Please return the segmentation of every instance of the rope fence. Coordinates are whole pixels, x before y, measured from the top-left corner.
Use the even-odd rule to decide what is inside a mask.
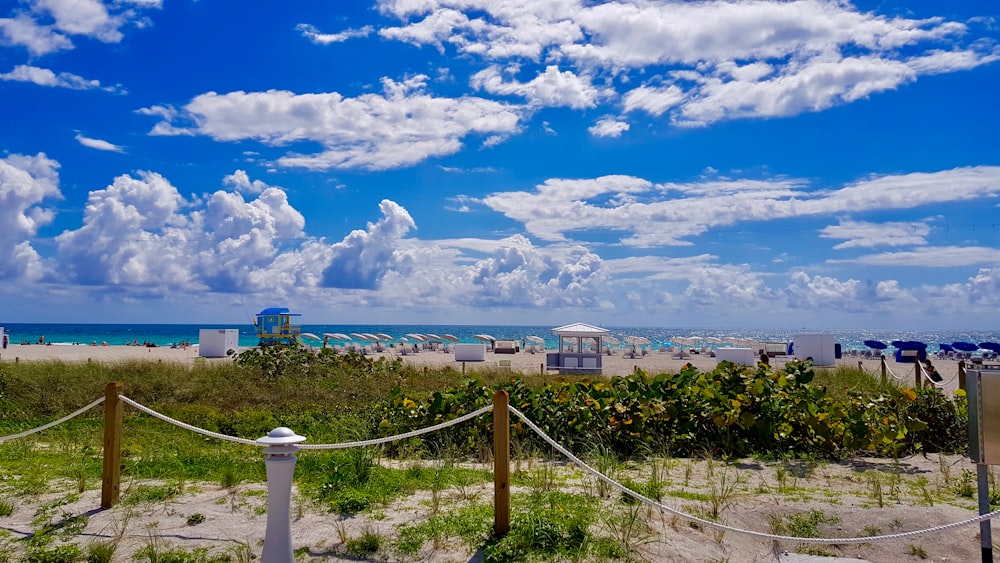
[[[15,439],[19,439],[33,434],[38,433],[66,422],[82,414],[104,402],[106,398],[102,397],[89,404],[59,419],[38,427],[16,434],[0,437],[0,443]]]
[[[509,411],[519,418],[540,437],[568,459],[592,476],[602,481],[613,488],[649,506],[717,531],[731,532],[768,540],[815,544],[853,544],[895,540],[929,534],[976,523],[1000,516],[1000,510],[957,522],[921,530],[882,535],[847,538],[811,538],[777,535],[729,526],[682,512],[651,499],[615,481],[593,468],[550,437],[515,407],[511,406]]]

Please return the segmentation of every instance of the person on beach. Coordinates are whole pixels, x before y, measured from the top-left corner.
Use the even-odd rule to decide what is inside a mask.
[[[8,335],[4,333],[3,337],[2,344],[3,349],[7,349],[9,341]]]
[[[925,382],[925,387],[930,387],[932,382],[936,384],[942,383],[943,379],[929,359],[924,360],[924,365],[923,369],[929,381]]]

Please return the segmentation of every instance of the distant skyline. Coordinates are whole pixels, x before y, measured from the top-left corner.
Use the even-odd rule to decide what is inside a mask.
[[[235,323],[266,307],[287,306],[307,324],[506,324],[554,326],[576,322],[613,326],[998,330],[1000,313],[1000,3],[982,1],[637,1],[509,0],[241,3],[162,0],[23,0],[5,4],[0,20],[0,327],[6,322]]]

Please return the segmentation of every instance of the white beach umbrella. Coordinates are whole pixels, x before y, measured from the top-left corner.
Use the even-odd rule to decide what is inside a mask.
[[[345,334],[341,333],[324,333],[324,337],[334,340],[344,341],[351,340],[351,337]]]
[[[406,336],[414,340],[416,340],[422,342],[426,341],[426,337],[422,334],[416,333],[407,333]]]
[[[456,336],[446,333],[441,335],[443,339],[453,342],[458,342],[460,339]]]
[[[428,333],[424,335],[428,340],[429,341],[436,341],[440,342],[442,339],[441,337],[435,334],[431,333]]]
[[[360,333],[351,333],[350,336],[355,339],[361,341],[365,341],[368,339],[367,338],[364,334]]]
[[[473,335],[473,338],[480,340],[480,341],[492,343],[496,341],[496,338],[493,337],[487,334],[475,334],[477,335]]]
[[[525,339],[526,341],[539,344],[544,344],[545,342],[546,341],[542,338],[537,336],[527,336]]]
[[[304,332],[300,333],[300,337],[307,338],[319,341],[323,339],[316,335],[312,333],[306,332]]]
[[[385,333],[376,333],[375,336],[382,340],[389,341],[393,340],[393,337]]]

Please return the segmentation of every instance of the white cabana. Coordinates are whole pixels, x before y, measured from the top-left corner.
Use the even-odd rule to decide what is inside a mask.
[[[559,337],[559,344],[558,351],[548,353],[546,359],[547,369],[557,371],[561,373],[572,373],[601,374],[601,352],[603,339],[609,335],[609,330],[580,322],[552,329],[552,333]],[[588,351],[584,351],[585,342],[593,344]],[[568,347],[572,347],[572,351],[566,351]]]

